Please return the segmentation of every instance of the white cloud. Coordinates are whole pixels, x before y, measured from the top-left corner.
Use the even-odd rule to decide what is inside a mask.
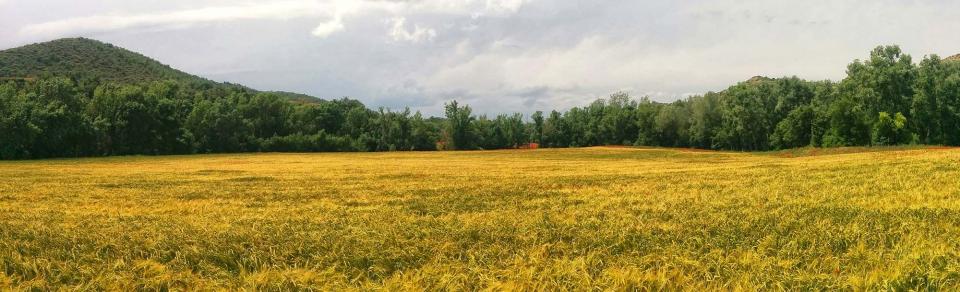
[[[345,26],[344,27],[342,16],[334,16],[332,19],[317,26],[312,32],[313,35],[321,38],[325,38],[334,33],[340,31],[344,30]]]
[[[479,14],[500,15],[515,13],[527,0],[437,0],[409,1],[333,0],[293,0],[288,1],[208,7],[175,11],[135,14],[108,14],[76,17],[27,25],[20,29],[20,34],[25,35],[53,37],[83,33],[113,31],[137,28],[158,28],[165,29],[182,28],[199,24],[243,20],[266,19],[287,19],[307,17],[325,17],[330,19],[321,23],[312,31],[313,35],[323,38],[345,29],[344,18],[367,12],[382,11],[403,19],[403,15],[420,14],[475,15]],[[437,33],[435,29],[414,27],[414,31],[408,33],[401,23],[400,27],[393,26],[389,32],[394,39],[414,41],[420,41],[433,38]],[[7,0],[0,0],[1,5]]]
[[[485,11],[496,14],[510,14],[515,13],[528,1],[522,0],[486,0],[486,6]]]
[[[230,6],[211,7],[170,12],[126,15],[101,15],[78,17],[24,26],[20,31],[23,35],[35,35],[56,36],[90,32],[110,31],[134,28],[153,27],[182,27],[196,24],[227,21],[257,19],[286,19],[317,15],[330,8],[313,1],[287,1],[264,4],[254,4]]]
[[[391,28],[389,34],[395,41],[405,41],[414,42],[431,41],[436,37],[437,33],[434,29],[422,27],[419,25],[414,25],[413,31],[408,31],[405,25],[406,19],[403,17],[396,17],[387,22],[391,25]]]
[[[940,6],[917,2],[841,3],[824,2],[820,5],[772,3],[765,1],[717,1],[685,6],[673,11],[664,11],[664,17],[649,20],[676,22],[676,26],[661,27],[638,24],[623,32],[608,30],[579,35],[580,40],[571,45],[535,43],[530,46],[511,47],[507,44],[524,42],[510,39],[493,40],[488,47],[465,59],[453,61],[422,77],[420,81],[425,88],[439,92],[469,92],[477,96],[495,98],[501,103],[515,101],[517,93],[529,88],[550,88],[549,94],[543,100],[547,108],[586,103],[593,98],[626,89],[636,95],[648,95],[662,101],[670,101],[689,94],[721,89],[756,75],[776,77],[794,75],[809,79],[842,79],[846,65],[855,58],[864,58],[875,45],[900,44],[918,60],[922,54],[935,53],[939,47],[947,47],[950,52],[960,51],[960,42],[942,38],[960,23]],[[607,21],[592,19],[592,23],[610,25]],[[493,103],[492,108],[510,108]],[[663,34],[662,29],[676,29]]]
[[[525,4],[531,2],[531,0],[421,0],[417,1],[407,1],[385,2],[395,4],[390,7],[394,12],[411,13],[455,14],[462,15],[467,15],[480,14],[501,16],[516,13]]]
[[[779,76],[795,74],[806,79],[842,79],[846,64],[855,58],[864,58],[875,45],[899,44],[917,60],[925,54],[953,55],[960,51],[960,39],[949,37],[960,24],[953,12],[960,9],[960,2],[897,0],[807,1],[765,0],[623,1],[501,0],[288,0],[277,3],[266,0],[168,0],[149,8],[140,3],[92,6],[87,2],[67,1],[57,13],[48,13],[34,0],[0,0],[0,41],[12,44],[70,34],[87,34],[139,50],[200,74],[212,66],[223,72],[242,66],[248,73],[222,79],[260,88],[298,90],[324,97],[353,96],[373,105],[438,107],[440,101],[456,97],[469,101],[476,109],[489,112],[559,108],[585,104],[595,98],[621,89],[667,101],[688,94],[720,89],[755,75]],[[254,19],[294,19],[298,20],[199,26],[203,24]],[[136,29],[136,34],[99,34],[95,33]],[[50,22],[29,24],[40,19],[58,19]],[[176,43],[165,47],[155,46],[162,41]],[[315,39],[336,36],[320,43]]]

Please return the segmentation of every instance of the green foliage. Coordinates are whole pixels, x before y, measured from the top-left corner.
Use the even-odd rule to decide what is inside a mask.
[[[0,144],[0,159],[15,159],[114,155],[248,152],[253,151],[353,151],[432,150],[439,136],[441,120],[426,119],[418,112],[412,115],[409,109],[399,112],[387,110],[371,111],[356,100],[344,99],[306,103],[292,103],[279,94],[253,92],[238,88],[215,87],[200,89],[172,80],[135,84],[106,83],[96,86],[91,97],[87,97],[76,83],[64,78],[42,78],[36,81],[24,82],[8,81],[0,85],[0,130],[3,134]]]
[[[468,106],[460,106],[458,102],[454,100],[445,105],[446,120],[445,135],[447,147],[454,150],[463,150],[472,149],[476,147],[474,123],[475,118],[472,114],[472,109]]]
[[[72,156],[89,155],[93,150],[92,139],[91,119],[83,114],[83,103],[86,98],[76,90],[73,83],[68,79],[56,78],[25,85],[25,89],[12,83],[0,86],[0,134],[0,158],[24,158],[57,156],[63,153]]]
[[[848,77],[841,83],[846,89],[857,91],[853,94],[865,108],[867,114],[874,118],[880,111],[893,112],[909,109],[911,99],[914,93],[913,88],[916,68],[912,63],[910,56],[902,54],[900,48],[896,46],[881,46],[874,49],[871,53],[870,59],[864,62],[856,61],[848,66]]]
[[[341,151],[350,147],[349,140],[343,137],[330,136],[321,131],[321,132],[309,135],[301,134],[294,134],[283,136],[272,136],[268,138],[258,140],[259,147],[262,151],[277,152],[314,152],[323,151],[327,152],[336,151]]]
[[[638,131],[637,139],[634,144],[638,145],[651,146],[660,144],[655,128],[655,120],[660,110],[660,104],[652,102],[648,97],[642,97],[637,105],[637,121],[636,123]]]
[[[603,112],[602,117],[599,123],[603,133],[601,137],[609,143],[599,143],[602,144],[630,144],[636,141],[638,132],[636,120],[637,120],[637,102],[632,100],[628,94],[623,92],[619,92],[611,95]]]
[[[764,150],[769,148],[768,138],[775,124],[773,117],[776,106],[775,91],[777,89],[775,83],[768,81],[761,81],[757,82],[745,82],[729,88],[724,94],[724,98],[720,101],[721,125],[714,139],[714,143],[724,149],[749,150]]]
[[[917,78],[914,85],[915,95],[912,101],[911,114],[913,118],[911,124],[917,135],[920,143],[929,144],[939,144],[956,145],[960,144],[960,102],[960,62],[947,60],[941,60],[937,55],[932,55],[925,58],[918,66]]]
[[[709,93],[701,97],[690,98],[688,102],[690,109],[689,129],[688,132],[690,146],[701,148],[711,148],[714,146],[713,139],[720,124],[722,116],[719,110],[720,105],[719,103],[720,95],[715,93]]]
[[[248,133],[241,114],[229,100],[203,100],[195,105],[185,121],[185,129],[193,135],[196,144],[194,146],[197,153],[212,153],[237,152],[247,149],[246,141]]]
[[[439,122],[431,120],[424,119],[422,114],[418,111],[413,116],[410,122],[411,126],[410,143],[412,150],[422,151],[429,150],[436,150],[436,142],[440,140]]]
[[[562,117],[562,115],[559,111],[553,110],[545,120],[543,130],[543,137],[542,146],[547,147],[565,147],[569,144],[568,139],[569,137],[566,133],[567,126],[565,125],[565,121]]]
[[[654,121],[655,129],[660,141],[659,146],[676,147],[685,147],[690,140],[688,132],[689,127],[689,107],[684,101],[680,101],[664,106],[659,112]]]
[[[537,111],[532,114],[531,118],[533,122],[531,126],[531,132],[530,141],[538,143],[543,143],[544,137],[544,124],[545,120],[542,111]]]
[[[878,115],[878,121],[873,125],[872,138],[872,144],[880,146],[887,145],[892,145],[907,144],[912,142],[912,135],[907,128],[907,120],[902,113],[897,113],[892,117],[886,112],[880,112]]]
[[[770,144],[775,149],[784,149],[807,146],[811,143],[812,128],[815,116],[813,108],[809,106],[800,106],[791,111],[786,117],[778,123],[776,128],[770,138]]]
[[[529,135],[523,121],[522,114],[516,114],[510,115],[502,114],[490,121],[484,114],[474,121],[473,127],[476,131],[477,136],[478,146],[483,149],[501,149],[516,148],[529,141]]]
[[[135,83],[165,80],[213,84],[214,82],[188,74],[131,51],[94,40],[83,38],[67,38],[0,51],[0,77],[33,77],[62,76],[79,79],[128,83]]]
[[[896,46],[878,46],[865,61],[856,60],[847,67],[848,76],[838,83],[827,81],[805,81],[795,77],[775,78],[755,77],[720,91],[690,97],[669,104],[620,92],[565,111],[536,112],[526,121],[521,113],[475,116],[470,106],[453,101],[445,105],[445,118],[425,118],[422,114],[381,108],[374,111],[354,99],[319,100],[306,95],[284,92],[259,92],[237,85],[216,83],[178,71],[140,55],[110,45],[86,39],[66,39],[0,51],[0,77],[10,77],[0,83],[0,159],[145,154],[208,153],[260,151],[386,151],[452,149],[456,150],[517,148],[534,141],[545,147],[575,147],[605,145],[639,145],[755,151],[811,146],[824,147],[911,144],[960,145],[960,63],[952,58],[942,60],[936,55],[927,56],[917,65]]]

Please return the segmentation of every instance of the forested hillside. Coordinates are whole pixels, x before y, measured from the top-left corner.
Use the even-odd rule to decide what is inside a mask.
[[[931,54],[916,64],[896,46],[881,46],[872,51],[868,59],[848,64],[847,77],[840,81],[807,81],[794,77],[777,78],[755,77],[718,92],[712,92],[670,103],[660,103],[619,93],[567,111],[536,112],[525,118],[522,113],[501,114],[494,117],[473,114],[469,106],[448,102],[445,118],[428,118],[407,110],[371,109],[353,99],[319,100],[303,94],[259,92],[237,85],[214,82],[178,71],[141,55],[110,45],[86,39],[66,39],[0,51],[0,159],[146,154],[173,154],[266,151],[370,151],[515,148],[533,142],[545,147],[573,147],[599,145],[641,145],[754,151],[811,146],[821,147],[911,144],[960,145],[960,63],[957,56],[943,59]]]
[[[151,82],[172,80],[185,85],[207,88],[212,87],[229,87],[242,88],[253,91],[240,85],[227,83],[220,83],[186,73],[134,52],[109,44],[86,38],[66,38],[43,43],[36,44],[0,51],[0,80],[34,80],[42,78],[61,77],[70,78],[76,85],[87,89],[105,83],[140,84]],[[274,92],[278,95],[299,102],[316,102],[317,98],[308,95],[288,92]]]
[[[43,77],[60,76],[87,81],[143,82],[163,80],[173,80],[184,82],[213,83],[213,82],[175,69],[137,53],[121,48],[94,40],[82,38],[67,38],[0,51],[0,76],[9,77]]]

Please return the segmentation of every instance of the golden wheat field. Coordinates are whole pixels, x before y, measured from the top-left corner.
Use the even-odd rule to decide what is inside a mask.
[[[483,290],[840,289],[957,289],[960,285],[960,149],[915,149],[816,155],[757,154],[603,147],[599,148],[469,152],[310,154],[261,154],[136,157],[0,162],[0,286],[18,289],[169,290]]]

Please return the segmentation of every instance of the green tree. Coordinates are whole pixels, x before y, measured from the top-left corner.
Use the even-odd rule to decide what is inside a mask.
[[[544,144],[544,135],[545,120],[542,111],[535,111],[531,116],[532,121],[531,134],[531,140],[536,143]]]
[[[912,135],[907,128],[907,119],[899,112],[892,117],[887,112],[880,112],[878,115],[878,119],[873,128],[872,137],[872,141],[873,145],[895,145],[911,143],[912,141]]]
[[[720,109],[722,114],[721,123],[713,139],[716,144],[717,148],[752,151],[769,149],[769,137],[777,123],[775,116],[777,103],[775,83],[767,80],[744,82],[730,88],[725,92],[720,104]]]
[[[655,127],[659,140],[658,145],[670,147],[685,147],[690,139],[688,134],[689,124],[689,109],[684,101],[678,101],[665,106],[661,109],[655,119]]]
[[[775,149],[782,149],[809,146],[811,142],[812,129],[815,117],[814,109],[811,106],[805,105],[796,108],[789,113],[786,118],[780,121],[770,137],[770,144]]]
[[[600,144],[607,144],[628,145],[633,143],[637,138],[638,131],[636,120],[636,112],[637,104],[627,93],[619,92],[611,95],[603,112],[603,116],[600,123],[603,141]]]
[[[163,145],[168,145],[164,139],[176,139],[169,135],[169,125],[164,125],[165,116],[172,113],[169,103],[161,104],[161,100],[146,96],[142,87],[131,85],[115,85],[111,84],[98,87],[95,92],[93,100],[88,104],[87,111],[92,117],[94,126],[98,131],[100,138],[99,148],[101,153],[108,155],[147,154],[159,154],[168,153]]]
[[[410,141],[411,139],[412,150],[424,151],[425,150],[436,150],[436,143],[438,140],[438,130],[428,121],[424,119],[421,113],[418,110],[413,116],[411,120],[411,134]]]
[[[714,147],[713,138],[716,132],[716,128],[720,125],[722,116],[719,107],[720,94],[711,92],[701,96],[691,97],[688,101],[690,108],[689,130],[690,144],[692,146],[702,148],[710,148]]]
[[[454,100],[455,101],[445,104],[445,110],[447,122],[445,130],[448,148],[456,150],[473,149],[476,147],[475,135],[473,123],[475,119],[469,106],[460,106],[458,102]]]
[[[282,136],[288,134],[287,124],[289,119],[288,116],[291,111],[292,105],[278,95],[269,93],[260,93],[240,104],[240,111],[243,115],[244,121],[250,129],[250,134],[255,138],[261,139],[276,136]]]
[[[637,140],[635,141],[635,145],[642,145],[646,146],[659,145],[659,139],[656,127],[656,117],[658,116],[660,109],[660,105],[652,101],[647,97],[642,97],[637,106],[636,116]]]
[[[544,123],[543,136],[542,144],[546,147],[567,147],[569,144],[569,136],[566,131],[565,121],[562,115],[559,111],[553,110],[546,119]]]
[[[891,112],[903,111],[910,108],[911,101],[914,96],[914,83],[916,76],[916,71],[910,55],[903,54],[898,46],[879,46],[871,52],[870,59],[864,62],[857,60],[849,65],[847,71],[848,77],[841,82],[841,94],[850,95],[855,98],[857,103],[862,105],[871,122],[875,121],[880,111]]]
[[[244,151],[247,147],[248,129],[243,122],[243,118],[235,106],[224,100],[204,100],[195,105],[193,109],[186,119],[184,127],[191,133],[195,140],[194,151],[202,153],[225,153]]]
[[[960,138],[956,138],[957,130],[960,125],[960,118],[957,111],[960,106],[960,92],[955,81],[960,77],[960,63],[953,61],[943,61],[936,55],[925,57],[918,67],[916,80],[914,84],[914,94],[911,111],[911,127],[918,136],[919,142],[926,144],[939,144],[956,145],[960,144]]]
[[[823,136],[821,145],[825,147],[835,147],[861,145],[869,145],[870,131],[871,126],[867,117],[866,110],[864,106],[851,97],[847,96],[842,96],[830,104],[826,111],[825,118],[828,122],[829,126]]]

